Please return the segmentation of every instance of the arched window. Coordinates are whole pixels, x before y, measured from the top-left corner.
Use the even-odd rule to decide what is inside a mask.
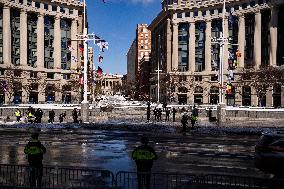
[[[179,93],[187,93],[188,91],[189,90],[185,87],[179,87],[178,89]]]
[[[281,85],[278,84],[274,86],[273,89],[273,95],[272,93],[273,99],[273,106],[276,107],[281,107]]]
[[[251,87],[247,86],[243,86],[242,89],[242,105],[245,106],[251,106]]]
[[[219,88],[215,86],[212,86],[210,89],[210,104],[218,104],[219,100]]]
[[[194,91],[194,104],[203,104],[203,88],[199,86],[197,86]]]

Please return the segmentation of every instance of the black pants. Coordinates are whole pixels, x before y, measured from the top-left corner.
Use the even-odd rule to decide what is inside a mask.
[[[20,116],[16,116],[16,121],[19,122],[21,117]]]
[[[151,173],[152,172],[137,172],[138,185],[138,189],[150,189]]]
[[[49,123],[53,123],[54,121],[54,117],[49,117]]]
[[[147,119],[149,122],[150,118],[150,112],[147,112]]]
[[[30,166],[29,169],[29,179],[30,187],[33,188],[38,187],[36,188],[41,188],[42,182],[43,171],[43,167],[41,166]]]

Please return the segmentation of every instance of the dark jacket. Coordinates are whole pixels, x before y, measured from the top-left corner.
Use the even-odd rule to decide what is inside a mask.
[[[78,114],[77,110],[73,110],[72,113],[72,117],[74,118],[78,118]]]
[[[147,145],[141,145],[134,149],[134,150],[132,153],[132,158],[136,163],[137,167],[137,171],[140,172],[147,172],[151,171],[152,165],[153,165],[153,161],[157,159],[157,155],[154,149],[151,147]]]
[[[28,161],[30,165],[30,166],[34,166],[38,167],[42,166],[42,164],[43,154],[46,153],[46,149],[41,143],[39,140],[35,140],[33,139],[32,141],[28,142],[24,150],[24,153],[28,155]]]
[[[54,118],[55,117],[55,113],[52,109],[52,111],[49,111],[49,116],[50,118]]]

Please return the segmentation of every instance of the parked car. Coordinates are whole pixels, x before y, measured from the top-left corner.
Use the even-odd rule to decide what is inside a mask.
[[[255,147],[255,166],[262,171],[266,173],[268,173],[276,175],[284,175],[284,130],[280,131],[276,131],[271,133],[266,133],[261,136]]]

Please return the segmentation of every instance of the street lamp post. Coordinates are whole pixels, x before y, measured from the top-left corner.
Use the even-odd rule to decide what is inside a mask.
[[[215,39],[215,43],[218,43],[220,46],[220,54],[219,73],[219,103],[217,107],[217,111],[218,123],[219,126],[222,126],[225,121],[226,117],[226,106],[224,103],[224,53],[225,55],[224,46],[226,44],[228,44],[228,39],[225,33],[225,20],[226,4],[226,0],[223,0],[223,8],[222,27],[222,32],[220,33],[220,37],[219,39]]]

